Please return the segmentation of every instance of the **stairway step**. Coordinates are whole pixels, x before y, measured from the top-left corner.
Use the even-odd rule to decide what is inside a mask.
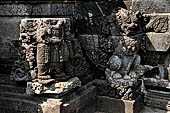
[[[28,113],[37,113],[38,109],[38,103],[30,100],[26,100],[13,98],[5,97],[0,97],[0,109],[4,110],[5,112],[6,113],[14,113],[16,112],[21,113],[25,113],[23,112]],[[10,111],[14,111],[15,112],[10,112]]]
[[[20,87],[11,85],[2,85],[1,83],[0,88],[0,92],[5,92],[18,93],[25,93],[26,89],[24,87]]]

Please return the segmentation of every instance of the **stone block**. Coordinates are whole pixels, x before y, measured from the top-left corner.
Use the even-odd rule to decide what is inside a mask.
[[[132,0],[132,7],[133,11],[137,11],[138,10],[146,14],[149,13],[169,13],[170,11],[170,6],[169,8],[170,2],[169,0]]]
[[[96,102],[94,98],[92,99],[88,102],[88,103],[84,105],[79,107],[76,112],[77,113],[94,113],[96,110],[96,106],[95,108]]]
[[[17,84],[10,84],[4,85],[6,84],[2,85],[1,83],[0,88],[0,92],[2,97],[2,92],[5,92],[17,94],[24,94],[25,92],[25,88],[21,87],[15,86]],[[17,98],[21,98],[21,96],[16,96]],[[10,96],[13,97],[15,96]],[[1,74],[0,76],[2,76]],[[7,96],[6,94],[5,96]]]
[[[6,109],[6,113],[9,113],[8,109],[9,110],[13,111],[12,110],[15,112],[16,111],[22,112],[33,113],[37,113],[37,104],[35,102],[27,100],[12,98],[1,97],[0,100],[1,101],[0,104],[0,109]]]
[[[13,65],[10,65],[0,64],[0,73],[3,74],[11,74],[12,66]],[[2,52],[0,48],[0,52],[1,51],[0,53]],[[3,51],[6,52],[8,51]]]
[[[0,7],[0,15],[4,15],[2,16],[6,15],[10,16],[15,15],[31,15],[31,7],[28,3],[27,5],[23,4],[1,4]]]
[[[19,33],[19,25],[22,18],[23,17],[1,17],[0,20],[0,26],[1,24],[0,29],[1,29],[0,32],[0,58],[7,59],[13,59],[14,57],[16,58],[18,54],[18,48],[17,50],[19,43],[18,45]]]
[[[8,84],[15,85],[17,83],[15,82],[10,80],[10,72],[5,72],[1,70],[0,69],[0,73],[3,73],[3,74],[1,74],[0,75],[0,84]],[[9,74],[4,74],[4,73],[7,73]],[[7,69],[6,71],[8,71]],[[0,68],[1,68],[1,67],[0,66]]]
[[[31,14],[32,16],[41,15],[47,15],[45,16],[51,15],[51,4],[47,3],[42,3],[40,4],[31,4],[32,11]]]
[[[75,113],[73,112],[78,113],[89,113],[91,112],[87,112],[90,110],[85,108],[92,107],[92,108],[89,109],[93,109],[91,110],[95,111],[95,94],[96,96],[95,87],[93,86],[89,88],[80,93],[80,95],[78,95],[70,101],[66,102],[64,102],[62,108],[61,107],[62,111],[61,113]],[[94,106],[93,107],[88,105],[92,105],[93,102],[94,104]]]
[[[41,104],[39,104],[39,106],[38,113],[61,113],[61,108],[60,110],[62,103],[63,102],[59,99],[47,99],[47,101],[46,101]]]
[[[147,90],[145,93],[144,100],[146,106],[155,108],[164,110],[169,111],[170,111],[170,95],[169,97],[170,93],[166,91],[151,90]]]
[[[101,34],[102,25],[101,22],[102,22],[104,18],[102,17],[95,17],[90,20],[86,19],[78,19],[76,22],[76,27],[79,34]]]
[[[144,78],[144,84],[147,86],[156,87],[163,88],[170,89],[170,84],[168,80],[163,79],[149,78]]]
[[[126,6],[123,0],[119,0],[115,1],[116,0],[103,1],[103,0],[99,2],[90,1],[88,2],[79,2],[75,4],[75,15],[77,18],[81,18],[86,17],[86,19],[89,15],[87,14],[93,14],[91,15],[95,17],[99,16],[102,16],[109,15],[114,11],[115,11],[116,8],[121,7],[126,8]]]
[[[79,18],[85,18],[86,16],[86,18],[90,16],[89,14],[91,14],[91,16],[95,16],[93,17],[98,16],[102,16],[102,11],[101,13],[97,5],[97,4],[100,5],[98,3],[94,2],[81,2],[83,3],[79,2],[81,3],[76,3],[75,6],[75,12],[74,12],[76,17]]]
[[[146,37],[145,35],[146,39],[146,50],[153,51],[158,51],[165,52],[169,49],[170,45],[170,37],[169,39],[170,35],[169,33],[146,33]]]
[[[132,101],[117,99],[104,96],[97,96],[97,101],[96,99],[97,103],[96,108],[98,112],[111,113],[139,113],[140,111],[143,107],[143,97],[139,95],[139,97],[135,100]]]
[[[52,6],[51,10],[52,14],[50,15],[64,16],[70,16],[74,14],[74,8],[75,10],[74,5],[75,4],[69,3],[53,3]]]
[[[0,26],[1,24],[0,29],[1,29],[0,32],[0,41],[1,43],[10,42],[14,40],[18,40],[19,38],[19,27],[21,20],[23,17],[1,17],[0,20]]]
[[[20,16],[35,15],[50,15],[51,5],[47,3],[41,3],[35,4],[37,3],[32,4],[28,3],[27,4],[21,3],[16,4],[14,3],[10,4],[6,3],[4,4],[0,4],[0,15],[3,16]]]

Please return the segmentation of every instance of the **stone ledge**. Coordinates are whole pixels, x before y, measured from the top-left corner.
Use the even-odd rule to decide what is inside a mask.
[[[168,93],[163,91],[156,91],[156,92],[155,94],[154,90],[149,90],[148,92],[148,89],[145,93],[144,99],[145,105],[151,107],[164,110],[170,111],[170,105],[169,107],[170,98]]]
[[[161,79],[161,80],[153,78],[144,78],[144,84],[147,86],[151,86],[155,87],[164,88],[170,89],[170,84],[168,80]]]

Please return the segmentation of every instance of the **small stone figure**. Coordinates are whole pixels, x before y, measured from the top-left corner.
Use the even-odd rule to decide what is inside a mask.
[[[126,99],[127,100],[131,100],[135,98],[136,93],[140,92],[138,91],[140,90],[134,90],[137,86],[136,85],[138,78],[144,73],[141,73],[142,69],[140,65],[141,59],[139,55],[137,54],[138,48],[138,43],[135,39],[125,36],[121,36],[123,37],[118,37],[121,38],[118,42],[116,42],[117,44],[115,50],[115,51],[111,57],[110,58],[107,64],[108,66],[105,71],[106,79],[106,80],[111,86],[117,92],[115,97],[118,96],[118,98]],[[136,87],[134,87],[135,85]]]
[[[123,37],[124,43],[124,45],[120,40],[120,45],[123,45],[117,47],[115,52],[111,57],[108,62],[108,66],[109,66],[106,70],[106,77],[108,81],[108,82],[113,83],[118,82],[122,82],[122,84],[128,85],[132,86],[136,81],[138,77],[137,73],[135,72],[137,68],[137,67],[140,63],[141,60],[139,55],[137,53],[138,49],[137,48],[137,41],[134,40],[134,39],[127,37]],[[126,81],[127,79],[128,81],[128,82]]]

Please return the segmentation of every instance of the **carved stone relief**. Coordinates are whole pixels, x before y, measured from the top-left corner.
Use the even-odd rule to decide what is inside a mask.
[[[18,81],[28,81],[32,80],[28,84],[27,92],[31,92],[39,94],[42,93],[54,93],[58,94],[63,92],[56,88],[60,88],[60,85],[56,86],[56,83],[63,84],[68,85],[69,89],[64,90],[63,93],[68,91],[73,88],[81,86],[81,82],[78,77],[87,76],[90,72],[89,64],[87,63],[80,46],[78,39],[74,37],[74,35],[71,31],[71,23],[69,18],[42,18],[38,19],[22,19],[20,27],[20,36],[19,40],[21,41],[21,53],[19,60],[15,62],[11,76],[11,79]],[[50,89],[56,89],[55,91],[50,91]]]
[[[11,75],[11,79],[17,81],[28,81],[27,92],[31,92],[39,94],[44,93],[53,93],[58,94],[67,92],[73,88],[80,87],[81,85],[79,78],[92,74],[90,64],[95,65],[95,76],[97,76],[97,71],[101,71],[105,78],[105,82],[96,83],[97,90],[99,90],[99,94],[128,100],[134,99],[140,93],[141,83],[139,80],[143,74],[148,75],[156,70],[159,72],[154,76],[149,78],[168,79],[167,75],[169,66],[169,64],[163,65],[165,61],[160,62],[156,60],[154,65],[142,63],[140,62],[149,59],[146,55],[141,55],[138,51],[142,51],[145,53],[149,51],[160,52],[166,52],[169,48],[168,34],[166,38],[155,36],[147,32],[166,33],[168,30],[168,22],[169,20],[167,16],[152,16],[144,15],[138,11],[134,12],[122,8],[116,13],[114,12],[107,16],[103,17],[103,21],[97,24],[101,27],[101,34],[86,34],[75,37],[73,30],[71,19],[67,18],[49,18],[27,19],[22,19],[20,27],[20,36],[19,40],[21,41],[20,57],[18,61],[16,61],[13,67]],[[166,53],[165,60],[168,61],[169,56]],[[57,5],[53,4],[53,7],[60,7]],[[68,7],[63,4],[63,8]],[[62,15],[67,15],[59,12]],[[156,55],[162,57],[156,53]],[[91,17],[92,21],[93,17]]]

